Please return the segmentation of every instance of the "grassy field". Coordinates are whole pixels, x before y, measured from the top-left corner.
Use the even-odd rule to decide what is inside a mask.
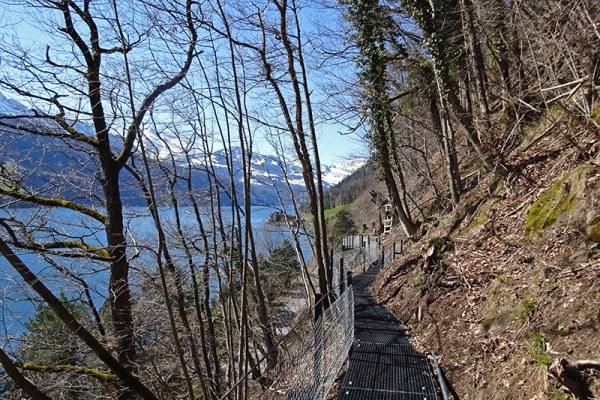
[[[340,205],[333,208],[324,210],[324,214],[326,219],[336,214],[344,208],[344,205]],[[302,218],[306,221],[312,221],[311,216],[310,214],[305,214]]]
[[[336,214],[344,208],[344,205],[340,205],[333,208],[324,210],[325,218],[327,219],[331,216]]]

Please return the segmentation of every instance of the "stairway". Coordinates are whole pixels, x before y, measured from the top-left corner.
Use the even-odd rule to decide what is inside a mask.
[[[384,234],[392,232],[391,231],[391,230],[393,223],[393,216],[392,205],[390,204],[385,204],[384,207],[384,217],[383,221],[384,227]]]

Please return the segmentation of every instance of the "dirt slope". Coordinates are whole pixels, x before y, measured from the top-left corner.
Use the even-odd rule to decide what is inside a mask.
[[[547,135],[535,141],[535,146],[523,145],[510,162],[514,172],[508,180],[500,180],[489,174],[464,195],[458,208],[449,214],[433,216],[422,228],[422,237],[406,246],[405,253],[380,273],[372,288],[376,300],[387,306],[403,321],[420,344],[437,352],[452,388],[460,399],[571,399],[558,380],[549,375],[549,366],[560,357],[572,362],[585,359],[600,359],[600,181],[600,163],[580,148],[571,148],[558,136]],[[599,371],[586,369],[578,386],[581,393],[600,397]],[[391,245],[393,238],[388,236],[387,245]]]

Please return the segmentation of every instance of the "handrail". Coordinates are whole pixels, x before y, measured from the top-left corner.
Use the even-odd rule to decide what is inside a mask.
[[[267,359],[267,358],[288,336],[293,333],[295,329],[301,322],[305,320],[308,315],[311,315],[312,311],[328,296],[335,290],[346,282],[343,281],[331,289],[320,298],[300,319],[284,336],[280,339],[263,355],[261,359],[256,362],[246,373],[246,374],[237,381],[219,400],[223,400],[227,398],[241,383],[245,381],[256,368]]]
[[[437,374],[441,392],[444,400],[448,400],[448,396],[441,369],[438,363],[435,353],[433,349],[431,349],[430,352],[432,356],[435,368],[436,368],[436,374]]]

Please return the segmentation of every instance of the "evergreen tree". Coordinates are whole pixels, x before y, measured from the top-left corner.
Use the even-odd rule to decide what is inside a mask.
[[[356,233],[356,225],[351,216],[350,212],[342,208],[335,216],[335,220],[330,238],[330,241],[333,246],[336,246],[340,244],[343,237],[347,235]]]

